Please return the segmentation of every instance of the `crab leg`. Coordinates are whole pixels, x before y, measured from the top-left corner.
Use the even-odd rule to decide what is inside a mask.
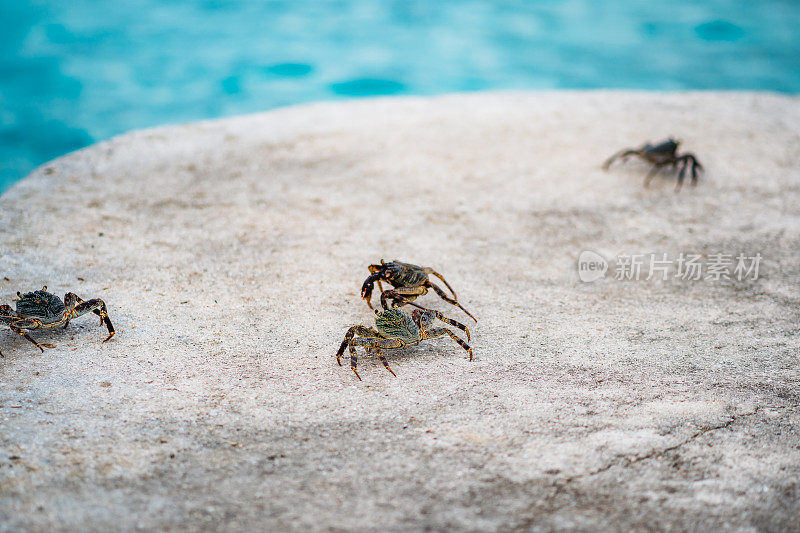
[[[337,359],[337,363],[341,366],[341,362],[340,360],[344,352],[344,351],[351,342],[356,333],[362,337],[373,338],[378,338],[379,336],[378,332],[370,328],[359,325],[353,325],[346,333],[344,339],[339,348],[336,355]]]
[[[353,346],[360,346],[364,347],[369,346],[376,348],[391,349],[403,348],[406,344],[402,339],[396,338],[383,338],[372,335],[368,337],[361,337],[353,339],[350,344]],[[378,335],[376,331],[374,335]]]
[[[427,274],[436,276],[442,281],[451,293],[454,300],[457,300],[457,296],[455,292],[443,276],[431,268],[425,267],[424,269]]]
[[[446,328],[435,328],[429,330],[423,331],[421,335],[421,339],[429,339],[445,335],[448,335],[464,349],[468,352],[470,357],[471,362],[473,358],[473,353],[471,347],[461,339],[457,336],[450,330]]]
[[[372,337],[368,338],[354,338],[350,344],[351,356],[351,368],[361,380],[361,378],[355,370],[355,346],[363,346],[367,352],[374,351],[385,367],[393,376],[397,377],[389,366],[387,361],[381,352],[379,348],[390,349],[402,348],[405,344],[401,339],[389,339]]]
[[[471,340],[470,336],[470,332],[467,326],[457,321],[444,316],[438,311],[433,311],[437,319],[443,322],[451,325],[460,329],[464,331],[466,335],[468,340]]]
[[[459,308],[477,323],[477,319],[468,311],[455,299],[450,298],[443,290],[429,281],[424,286],[416,287],[398,287],[382,293],[381,298],[382,306],[388,310],[387,299],[391,298],[393,300],[392,307],[399,307],[410,303],[418,296],[426,294],[429,288],[432,288],[441,299]],[[420,307],[422,310],[427,308]]]
[[[365,350],[369,353],[375,352],[374,353],[380,360],[384,366],[393,376],[397,377],[396,375],[390,367],[385,357],[380,350],[380,349],[375,346],[365,346]]]
[[[76,295],[75,298],[78,303],[70,313],[70,318],[76,318],[90,312],[92,312],[99,316],[101,320],[100,325],[106,324],[109,334],[107,338],[102,342],[106,342],[112,338],[115,334],[115,330],[108,316],[106,305],[103,300],[98,298],[85,301]]]
[[[385,367],[393,376],[397,377],[396,375],[390,367],[387,360],[386,359],[382,353],[376,348],[376,353],[378,356],[380,360]]]
[[[685,154],[676,159],[680,162],[681,166],[678,178],[678,183],[676,187],[676,192],[680,189],[687,170],[691,170],[692,185],[696,185],[698,180],[698,171],[702,171],[703,168],[692,154]]]
[[[427,293],[427,287],[423,286],[417,287],[397,287],[381,293],[381,304],[384,309],[390,309],[386,301],[390,298],[393,300],[392,307],[399,307],[415,299],[419,296]],[[398,306],[397,302],[403,302]]]
[[[698,173],[703,171],[703,167],[692,154],[685,154],[683,157],[687,159],[687,160],[691,166],[692,176],[692,184],[695,185],[697,184]]]
[[[645,178],[644,186],[649,188],[650,183],[655,175],[661,170],[661,165],[655,164],[648,173]]]
[[[361,381],[361,379],[356,369],[357,361],[356,346],[362,346],[368,353],[374,350],[383,364],[392,374],[396,376],[389,366],[387,361],[380,351],[380,348],[390,349],[403,347],[405,344],[401,339],[387,339],[378,337],[378,332],[369,328],[362,326],[353,326],[348,330],[348,334],[356,328],[355,332],[364,336],[349,340],[347,345],[349,349],[351,357],[351,369]],[[343,351],[342,346],[339,351]],[[337,353],[337,362],[339,357]]]
[[[369,339],[377,339],[379,336],[378,332],[374,329],[359,325],[356,325],[349,328],[341,345],[336,355],[337,359],[337,363],[341,366],[341,358],[344,352],[345,348],[349,348],[351,363],[351,369],[361,381],[361,379],[356,369],[357,363],[357,356],[355,348],[355,343],[353,338],[356,334]],[[367,350],[369,345],[360,344],[366,348]]]
[[[41,350],[42,354],[44,352],[44,348],[42,346],[23,331],[17,327],[14,327],[23,321],[17,321],[14,325],[10,326],[11,330],[19,335],[23,337],[32,343]],[[29,320],[24,322],[30,322]]]
[[[357,365],[357,353],[355,348],[352,344],[348,345],[350,353],[351,358],[351,369],[355,374],[360,381],[362,380],[356,369]]]
[[[689,164],[689,160],[681,158],[680,163],[680,170],[678,176],[677,184],[676,185],[675,192],[679,192],[682,186],[686,171]]]
[[[444,300],[449,303],[458,307],[471,318],[477,323],[477,319],[458,302],[457,299],[452,299],[447,296],[439,287],[434,284],[429,282],[430,287]]]
[[[622,157],[624,163],[630,156],[636,155],[641,155],[640,151],[631,149],[624,149],[611,156],[603,165],[603,170],[608,170],[615,160]]]

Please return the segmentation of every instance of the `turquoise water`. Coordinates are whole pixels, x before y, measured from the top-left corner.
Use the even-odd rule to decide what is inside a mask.
[[[0,192],[43,161],[131,129],[253,112],[300,102],[381,95],[422,94],[499,89],[615,88],[636,89],[742,89],[800,93],[800,0],[661,1],[610,0],[522,1],[377,0],[301,1],[77,0],[61,1],[0,0]]]

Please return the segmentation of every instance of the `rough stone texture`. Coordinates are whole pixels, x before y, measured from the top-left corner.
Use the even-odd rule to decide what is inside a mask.
[[[42,353],[4,327],[0,334],[0,531],[179,529],[383,530],[646,529],[797,530],[800,526],[799,314],[800,310],[800,98],[762,94],[587,92],[464,95],[311,105],[252,116],[131,133],[62,158],[39,169],[0,197],[0,302],[37,287],[105,299],[119,334],[108,344],[94,314],[75,320],[68,329],[31,334],[57,346]],[[433,266],[446,276],[479,324],[429,293],[420,301],[472,326],[474,362],[448,337],[387,354],[397,378],[360,351],[360,383],[347,366],[336,366],[334,354],[348,325],[374,323],[358,294],[368,264],[384,257]],[[578,281],[575,260],[587,248],[613,259],[620,254],[763,254],[758,281],[615,281],[613,263],[606,279],[589,284]],[[674,194],[674,176],[642,188],[646,165],[632,161],[605,174],[599,166],[614,150],[676,134],[708,169],[699,186]]]

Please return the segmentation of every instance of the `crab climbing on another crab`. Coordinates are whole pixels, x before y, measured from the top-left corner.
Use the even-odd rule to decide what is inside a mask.
[[[476,318],[459,303],[455,292],[442,275],[429,267],[423,267],[395,260],[387,263],[382,258],[380,264],[373,264],[369,265],[370,276],[364,281],[361,291],[361,296],[372,309],[371,296],[376,282],[381,293],[380,299],[382,307],[386,309],[400,307],[427,293],[430,288],[441,298],[447,302],[458,307],[471,318],[477,322]],[[429,280],[429,274],[438,277],[450,291],[452,297],[448,296],[443,290]],[[394,288],[383,291],[381,281],[391,284]]]
[[[351,368],[360,381],[361,379],[357,371],[357,360],[356,347],[361,346],[369,353],[374,353],[389,372],[396,376],[390,367],[381,350],[395,349],[416,345],[425,340],[441,336],[448,335],[464,349],[468,352],[472,361],[473,355],[471,347],[448,328],[436,328],[432,326],[436,319],[456,327],[464,331],[470,341],[469,329],[465,325],[444,316],[437,311],[425,309],[413,311],[411,315],[399,309],[392,308],[385,310],[375,310],[376,318],[376,328],[356,325],[349,328],[336,355],[337,361],[341,367],[341,359],[345,349],[349,347]]]
[[[66,294],[63,301],[57,295],[47,292],[46,286],[39,290],[23,294],[17,292],[16,310],[7,305],[0,305],[0,323],[4,323],[15,333],[23,337],[35,345],[43,352],[43,347],[54,347],[48,344],[40,344],[30,337],[24,330],[52,329],[61,326],[66,328],[71,320],[87,313],[92,312],[100,317],[100,325],[106,324],[109,334],[104,343],[114,336],[115,330],[108,316],[106,305],[103,300],[98,298],[85,301],[72,292]]]

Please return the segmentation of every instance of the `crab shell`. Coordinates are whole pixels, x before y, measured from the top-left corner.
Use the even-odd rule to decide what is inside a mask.
[[[641,149],[645,152],[649,154],[654,154],[675,155],[677,151],[680,142],[671,138],[656,145],[647,144]]]
[[[395,260],[389,263],[384,264],[384,279],[394,286],[416,287],[421,285],[428,280],[428,275],[423,267]]]
[[[410,315],[398,309],[393,308],[383,311],[376,311],[376,327],[381,334],[387,338],[396,338],[404,340],[415,341],[419,338],[419,328]]]
[[[16,302],[16,311],[20,318],[35,318],[40,320],[44,324],[59,322],[63,317],[66,310],[66,306],[59,297],[51,293],[41,290],[36,291],[23,294]]]

